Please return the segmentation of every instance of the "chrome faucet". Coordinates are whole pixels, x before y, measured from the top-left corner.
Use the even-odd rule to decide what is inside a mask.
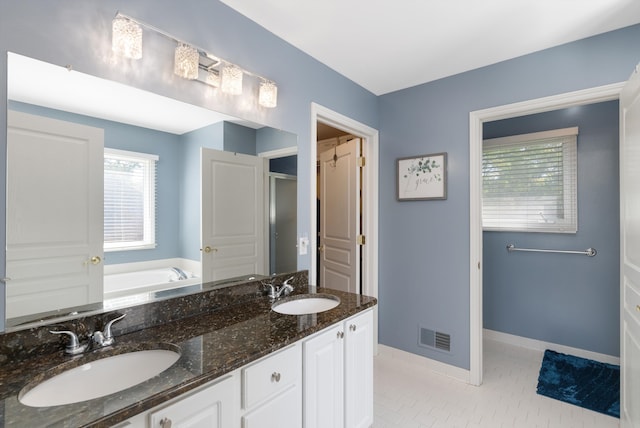
[[[100,347],[104,347],[112,345],[114,342],[114,338],[111,329],[113,323],[118,321],[124,318],[127,314],[124,314],[114,319],[113,319],[107,323],[102,331],[97,331],[93,333],[92,338],[92,342],[96,345]]]
[[[114,342],[114,338],[111,329],[113,323],[122,319],[127,315],[123,314],[107,323],[102,331],[97,331],[90,335],[90,339],[86,344],[81,344],[76,333],[69,331],[49,331],[53,334],[64,334],[68,335],[70,339],[69,342],[65,348],[65,353],[71,355],[77,355],[85,352],[94,346],[101,347],[111,346]]]
[[[65,349],[65,353],[71,355],[75,355],[80,354],[86,351],[90,343],[83,344],[81,345],[77,336],[74,332],[70,331],[50,331],[50,333],[55,334],[65,334],[69,336],[70,340],[68,344]]]
[[[177,267],[172,267],[171,270],[175,272],[178,276],[178,280],[183,280],[188,279],[188,275],[181,269]]]
[[[269,287],[268,293],[267,295],[272,299],[278,299],[284,295],[288,295],[294,290],[293,286],[289,282],[294,279],[291,277],[286,280],[283,283],[279,288],[272,283],[264,283],[265,286]]]

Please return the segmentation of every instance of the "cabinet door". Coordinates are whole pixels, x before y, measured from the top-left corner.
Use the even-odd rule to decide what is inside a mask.
[[[372,311],[368,311],[358,316],[346,321],[344,326],[345,332],[345,428],[367,428],[373,424],[373,316]]]
[[[305,342],[303,346],[304,360],[304,406],[303,415],[306,428],[342,428],[344,424],[344,382],[343,378],[344,368],[344,330],[341,324]]]
[[[239,416],[238,412],[240,397],[238,376],[234,374],[224,380],[197,392],[160,410],[150,414],[150,427],[158,427],[169,426],[173,428],[228,428],[239,427]]]
[[[269,401],[260,406],[255,410],[242,417],[242,428],[300,428],[302,418],[301,411],[301,401],[300,386],[296,383],[288,389]]]

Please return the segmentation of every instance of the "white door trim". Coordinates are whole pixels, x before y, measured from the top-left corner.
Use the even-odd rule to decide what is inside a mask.
[[[620,93],[625,82],[622,82],[541,98],[470,112],[470,136],[469,140],[470,180],[470,275],[469,285],[470,305],[470,378],[469,382],[473,385],[482,385],[482,344],[483,324],[482,301],[482,221],[481,205],[482,183],[481,179],[482,163],[482,131],[484,122],[504,119],[565,108],[573,106],[589,104],[619,99]]]
[[[311,263],[309,277],[311,283],[315,283],[317,269],[316,262],[317,243],[316,204],[317,185],[316,180],[317,145],[317,122],[319,121],[362,138],[364,142],[362,155],[366,157],[366,165],[363,176],[364,202],[362,209],[364,215],[363,234],[369,237],[366,244],[362,249],[363,264],[362,269],[362,294],[378,298],[378,292],[378,178],[379,152],[379,132],[375,129],[327,108],[315,103],[311,103],[311,124],[309,157],[310,185],[308,194],[309,200],[309,239]],[[374,344],[377,344],[377,309],[374,313]]]

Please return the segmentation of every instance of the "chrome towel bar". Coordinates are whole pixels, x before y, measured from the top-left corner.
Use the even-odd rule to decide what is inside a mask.
[[[508,244],[506,247],[509,252],[515,251],[530,252],[558,253],[569,254],[575,254],[586,255],[590,257],[596,256],[597,252],[595,248],[588,248],[582,251],[562,250],[540,249],[516,248],[514,244]]]

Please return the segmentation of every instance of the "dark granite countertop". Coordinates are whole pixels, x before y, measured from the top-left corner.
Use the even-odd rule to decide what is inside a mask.
[[[136,331],[116,331],[116,344],[75,358],[61,352],[17,357],[0,365],[0,427],[108,427],[197,387],[375,305],[375,298],[326,289],[297,285],[293,295],[314,292],[331,294],[340,297],[340,303],[336,308],[321,313],[301,316],[283,315],[272,311],[270,299],[255,292],[237,294],[237,300],[229,296],[235,293],[226,290],[225,303],[208,310],[201,307],[198,314],[163,321],[142,323],[144,328],[136,330],[131,323],[128,328]],[[31,382],[37,381],[60,369],[60,363],[69,366],[80,365],[105,355],[173,345],[180,347],[181,356],[175,364],[159,375],[138,385],[108,396],[70,405],[39,408],[24,406],[17,400],[21,388]],[[184,304],[183,300],[175,301],[164,302],[165,309]],[[132,316],[138,311],[134,308],[123,312],[130,312]],[[8,349],[9,344],[0,344]],[[137,314],[140,319],[146,316]]]

